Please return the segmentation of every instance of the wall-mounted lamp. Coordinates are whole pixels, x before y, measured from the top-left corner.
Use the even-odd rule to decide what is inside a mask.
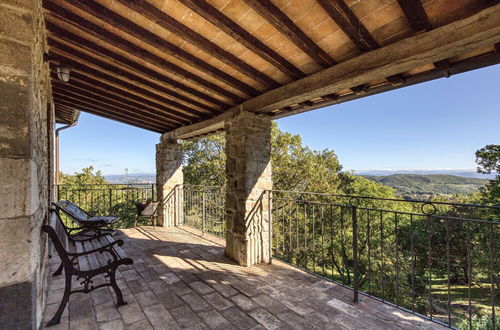
[[[62,65],[58,65],[56,68],[56,72],[57,76],[60,80],[64,82],[68,82],[70,78],[70,69],[67,67]]]
[[[70,68],[64,65],[62,62],[52,55],[47,54],[49,53],[44,53],[43,58],[45,62],[47,62],[52,61],[52,62],[55,66],[56,71],[56,75],[58,79],[64,82],[68,82],[70,79]]]

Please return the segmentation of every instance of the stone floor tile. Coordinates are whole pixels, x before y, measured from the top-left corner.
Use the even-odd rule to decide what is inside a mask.
[[[102,305],[100,306],[95,306],[95,312],[96,318],[98,322],[105,322],[114,320],[122,318],[116,306],[112,305]]]
[[[276,317],[264,309],[263,308],[259,308],[249,312],[250,317],[251,316],[267,329],[272,330],[285,326],[285,324]]]
[[[93,318],[84,318],[86,319],[70,320],[69,329],[72,330],[97,330],[97,323],[95,319]]]
[[[183,328],[208,328],[204,324],[202,320],[192,311],[186,306],[182,306],[171,310],[170,313],[179,325]]]
[[[212,311],[207,311],[198,313],[198,315],[210,329],[232,329],[234,328],[228,320],[227,320],[220,314],[216,311],[214,310],[210,310]]]
[[[249,311],[255,309],[259,307],[254,301],[244,295],[240,294],[230,297],[233,303],[245,311]]]
[[[138,304],[127,304],[129,305],[122,306],[118,308],[118,310],[122,318],[124,324],[127,325],[131,324],[138,321],[146,318],[146,316],[143,312],[141,308]]]
[[[203,296],[204,299],[217,310],[223,310],[231,307],[235,305],[232,302],[225,298],[220,294],[216,292],[215,292]]]
[[[159,302],[158,298],[155,295],[151,290],[147,290],[134,294],[135,298],[142,308],[144,308],[151,305],[158,304]]]
[[[116,320],[110,321],[102,323],[99,323],[98,328],[100,330],[121,330],[125,329],[125,326],[120,318]]]
[[[232,307],[220,312],[222,316],[230,322],[238,329],[249,329],[257,325],[257,321],[241,310],[236,307]]]
[[[165,292],[158,294],[157,295],[157,296],[161,304],[163,304],[168,310],[182,306],[185,304],[176,294],[171,291],[167,291],[169,292]]]
[[[163,305],[160,304],[147,307],[143,310],[146,315],[148,319],[155,329],[163,328],[168,329],[180,329],[177,323],[168,311]]]
[[[127,326],[126,327],[127,330],[152,330],[153,328],[153,327],[147,318],[142,320],[138,321],[131,324]]]
[[[196,312],[199,311],[205,311],[213,308],[209,304],[197,294],[193,292],[185,295],[181,295],[180,297],[192,310]]]
[[[209,293],[214,292],[214,289],[206,284],[202,282],[198,281],[193,281],[195,282],[190,282],[189,285],[191,288],[199,294],[202,295]]]

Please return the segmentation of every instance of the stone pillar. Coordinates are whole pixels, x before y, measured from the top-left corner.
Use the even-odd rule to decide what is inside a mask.
[[[182,186],[183,182],[182,161],[182,146],[175,140],[169,139],[162,137],[161,142],[156,145],[156,169],[158,200],[163,202],[163,206],[161,206],[158,215],[158,225],[166,227],[178,225],[182,218]]]
[[[46,290],[47,270],[47,236],[41,232],[41,227],[47,217],[49,198],[50,163],[49,150],[50,138],[53,128],[53,116],[50,104],[50,86],[48,66],[43,60],[43,55],[46,51],[45,30],[43,18],[42,1],[25,0],[15,1],[0,0],[0,329],[38,329],[41,323]]]
[[[270,143],[271,131],[271,119],[266,116],[261,116],[248,112],[244,112],[227,121],[225,125],[226,139],[226,213],[227,233],[225,254],[240,264],[246,266],[269,261],[269,235],[268,202],[263,193],[266,189],[272,189],[271,164],[271,147]]]

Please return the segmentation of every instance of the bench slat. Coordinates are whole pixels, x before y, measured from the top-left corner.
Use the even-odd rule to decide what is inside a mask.
[[[78,265],[80,270],[83,271],[87,271],[91,269],[90,265],[86,257],[84,256],[82,256],[77,258],[78,260]],[[75,242],[75,247],[76,253],[81,253],[85,252],[83,245],[83,242]]]
[[[123,250],[117,245],[115,245],[114,244],[113,249],[119,257],[121,259],[127,258],[127,256]],[[114,241],[114,240],[111,236],[107,235],[105,236],[104,236],[108,241],[110,243]]]
[[[92,268],[93,269],[99,268],[100,267],[96,257],[95,254],[88,254],[87,257]],[[86,241],[85,240],[84,245],[86,251],[90,251],[93,250],[92,243],[91,245],[90,241]]]

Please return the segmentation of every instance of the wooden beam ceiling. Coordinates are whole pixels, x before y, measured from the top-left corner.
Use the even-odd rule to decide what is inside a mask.
[[[397,0],[397,1],[403,12],[410,26],[414,32],[418,32],[431,30],[432,26],[430,22],[423,6],[420,0]]]
[[[183,4],[192,10],[200,16],[211,23],[262,58],[290,77],[295,79],[304,77],[305,73],[300,70],[287,60],[254,36],[204,0],[178,0]]]
[[[296,24],[277,7],[270,1],[265,0],[243,0],[263,17],[279,31],[294,43],[299,48],[306,53],[309,57],[317,62],[321,66],[325,68],[336,64],[336,61],[332,58],[306,35]]]
[[[465,53],[493,45],[500,42],[500,5],[495,5],[472,16],[427,32],[421,33],[414,36],[372,51],[338,64],[332,67],[249,100],[217,117],[206,121],[177,129],[168,133],[169,136],[186,138],[197,135],[205,125],[219,129],[224,121],[240,111],[267,113],[284,108],[290,104],[299,104],[305,101],[331,94],[376,80],[415,68],[423,65],[440,61]]]

